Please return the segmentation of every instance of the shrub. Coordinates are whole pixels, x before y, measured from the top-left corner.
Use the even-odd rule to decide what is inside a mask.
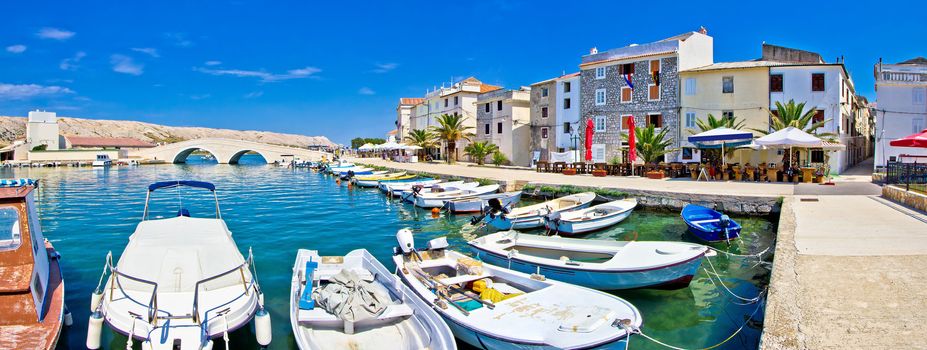
[[[40,144],[42,145],[38,145],[32,148],[31,151],[43,151],[47,150],[47,144]]]
[[[497,151],[492,154],[492,163],[497,166],[509,164],[509,159],[502,153],[498,151]]]

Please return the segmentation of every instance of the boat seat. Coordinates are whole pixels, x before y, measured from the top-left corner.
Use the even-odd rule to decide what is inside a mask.
[[[695,220],[691,221],[691,223],[700,225],[702,224],[709,223],[718,222],[721,220],[719,219],[707,219],[703,220]]]
[[[309,323],[319,325],[324,325],[335,326],[345,322],[337,316],[321,308],[317,308],[310,310],[301,309],[298,313],[297,318],[299,323]],[[353,323],[356,325],[361,325],[378,322],[387,321],[394,319],[407,317],[413,315],[414,312],[412,308],[405,304],[390,304],[380,314],[373,318]]]
[[[475,281],[489,276],[485,274],[475,275],[470,275],[459,275],[454,277],[439,279],[437,280],[440,282],[447,285],[453,285]]]

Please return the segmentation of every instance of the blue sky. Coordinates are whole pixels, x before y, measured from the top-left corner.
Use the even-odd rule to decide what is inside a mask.
[[[301,2],[135,1],[113,2],[87,1],[5,1],[0,6],[0,115],[23,115],[36,108],[58,111],[59,115],[103,119],[129,119],[172,125],[264,130],[326,136],[341,144],[356,136],[381,137],[392,127],[398,97],[420,97],[426,90],[456,77],[475,76],[486,82],[515,88],[577,69],[580,57],[593,46],[604,49],[657,40],[704,26],[715,39],[715,61],[729,61],[757,58],[763,42],[819,52],[829,61],[844,55],[859,92],[874,100],[872,68],[881,56],[889,63],[927,54],[922,38],[927,34],[927,21],[905,19],[909,14],[927,11],[927,2],[895,3],[884,17],[875,5],[843,1],[839,5],[781,1],[750,9],[739,2],[689,2],[665,9],[657,2],[474,1],[470,2]]]

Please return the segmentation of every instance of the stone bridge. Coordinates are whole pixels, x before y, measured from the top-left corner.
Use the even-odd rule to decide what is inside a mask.
[[[240,140],[217,138],[204,138],[173,143],[147,149],[142,149],[129,152],[129,156],[151,160],[159,160],[174,163],[184,163],[187,157],[196,150],[203,150],[212,154],[220,164],[237,164],[241,156],[249,152],[259,153],[269,164],[278,161],[290,161],[294,159],[318,161],[324,156],[329,159],[333,158],[330,153],[300,148],[276,145]]]

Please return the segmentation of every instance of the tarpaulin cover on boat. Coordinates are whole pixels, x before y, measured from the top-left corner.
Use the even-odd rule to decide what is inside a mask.
[[[391,302],[391,298],[385,288],[374,280],[372,275],[367,279],[361,278],[355,271],[348,269],[344,269],[330,278],[330,283],[313,291],[313,299],[318,302],[318,306],[343,320],[355,322],[375,317],[381,313]]]

